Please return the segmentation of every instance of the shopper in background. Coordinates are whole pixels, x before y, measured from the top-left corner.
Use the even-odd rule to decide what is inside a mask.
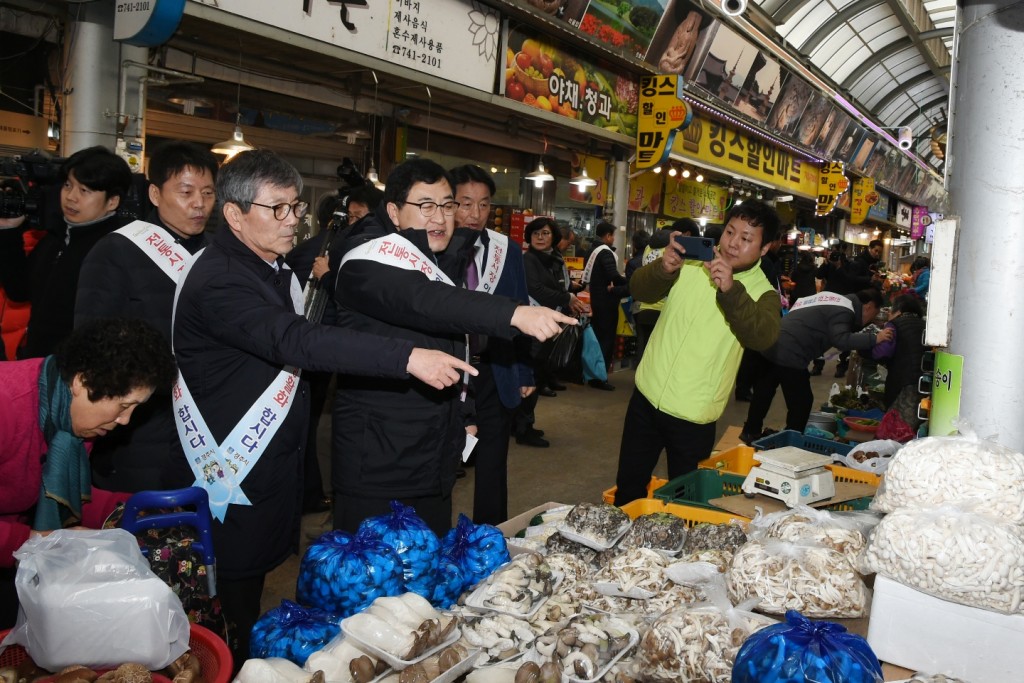
[[[42,357],[52,353],[58,344],[70,334],[74,326],[74,311],[80,272],[84,258],[98,241],[127,222],[115,213],[128,192],[132,182],[131,170],[123,159],[101,145],[76,152],[65,161],[59,170],[60,203],[63,220],[54,225],[46,225],[47,233],[27,256],[25,251],[20,224],[0,223],[0,235],[0,283],[11,301],[31,301],[30,318],[25,343],[20,352],[22,358]]]
[[[749,201],[731,209],[714,259],[707,263],[684,259],[684,249],[672,239],[661,257],[637,271],[632,280],[634,297],[650,303],[668,297],[636,376],[636,386],[626,412],[616,480],[616,506],[646,496],[647,487],[662,450],[667,450],[669,478],[675,478],[695,469],[698,461],[709,456],[714,445],[715,425],[728,402],[744,345],[759,351],[770,347],[777,339],[780,320],[778,295],[757,265],[779,232],[779,220],[773,208],[761,202]]]
[[[145,221],[136,221],[100,239],[83,260],[75,306],[75,327],[96,319],[120,316],[144,320],[158,330],[170,344],[171,338],[172,307],[179,268],[206,244],[205,230],[215,205],[215,183],[218,166],[217,159],[209,149],[189,142],[174,141],[157,148],[150,157],[148,172],[148,196],[153,207]],[[152,399],[137,410],[131,425],[98,443],[91,457],[95,482],[102,488],[131,492],[160,489],[164,473],[178,453],[178,441],[172,410],[170,390],[156,393]]]
[[[914,291],[920,296],[927,299],[930,281],[930,260],[926,257],[921,256],[915,259],[911,266],[911,273],[913,277]]]
[[[915,393],[914,401],[916,405],[918,381],[922,373],[921,363],[925,350],[922,340],[925,328],[924,311],[919,298],[911,293],[898,296],[893,302],[888,320],[883,328],[891,332],[891,338],[875,346],[872,352],[872,357],[883,362],[887,368],[884,395],[884,406],[886,410],[890,409],[904,390],[912,388]]]
[[[591,313],[591,325],[600,346],[606,368],[611,371],[621,300],[629,294],[628,283],[618,270],[614,246],[616,227],[609,222],[599,222],[595,230],[598,244],[590,253],[583,277],[583,282],[589,285]],[[598,379],[592,379],[587,383],[591,387],[604,390],[614,390],[614,386],[608,382]]]
[[[298,381],[293,368],[367,374],[380,383],[399,378],[422,385],[421,391],[430,392],[456,384],[471,367],[460,359],[398,339],[310,323],[303,317],[300,285],[282,258],[292,249],[295,230],[309,207],[299,199],[303,182],[297,170],[270,150],[242,151],[219,170],[216,190],[226,227],[215,232],[209,244],[181,279],[174,315],[173,339],[180,370],[175,416],[201,416],[209,432],[186,431],[200,425],[178,424],[183,451],[166,477],[166,488],[182,488],[205,479],[218,495],[210,497],[212,507],[221,495],[218,483],[238,482],[229,504],[212,525],[218,564],[217,588],[225,617],[238,637],[231,647],[238,666],[249,656],[249,633],[260,613],[260,600],[266,575],[298,550],[309,399],[306,383]],[[198,464],[213,446],[221,456],[204,469]],[[251,411],[260,416],[255,425],[235,430]],[[222,475],[229,456],[233,476]]]
[[[388,176],[383,205],[355,225],[346,243],[336,292],[341,326],[464,356],[466,333],[511,339],[520,333],[546,340],[575,320],[544,308],[524,305],[512,298],[464,289],[463,285],[479,234],[476,230],[453,227],[458,205],[450,178],[442,167],[428,159],[413,159],[393,168]],[[407,379],[385,379],[339,376],[333,416],[332,475],[336,528],[354,532],[366,517],[389,513],[392,499],[412,506],[432,530],[443,535],[452,525],[452,491],[466,439],[460,387],[430,391]],[[489,266],[480,281],[491,282]]]
[[[54,354],[43,358],[0,363],[0,399],[5,407],[0,413],[0,507],[0,629],[12,627],[17,613],[12,553],[33,533],[80,525],[95,528],[128,496],[95,489],[91,484],[87,454],[94,440],[121,426],[129,424],[133,411],[156,391],[167,391],[175,378],[175,364],[169,345],[159,332],[140,320],[96,320],[76,329]]]
[[[879,312],[882,302],[879,291],[869,288],[848,297],[827,292],[800,299],[783,319],[776,344],[758,354],[759,364],[753,397],[740,439],[749,444],[762,436],[763,421],[769,410],[777,388],[781,385],[787,408],[786,429],[803,432],[813,405],[813,397],[807,365],[829,348],[835,347],[844,351],[870,351],[874,345],[892,338],[892,330],[882,330],[877,333],[856,333],[871,322]]]
[[[817,269],[812,255],[809,250],[801,250],[799,254],[798,260],[789,275],[793,287],[789,294],[790,308],[798,299],[818,293],[815,274]]]
[[[631,239],[631,257],[626,263],[624,275],[628,286],[628,281],[634,272],[642,265],[644,252],[651,238],[650,234],[643,230],[637,230],[633,235]]]
[[[508,519],[508,450],[514,412],[535,390],[534,374],[529,361],[529,339],[519,336],[511,340],[472,333],[468,338],[470,361],[479,374],[469,380],[467,404],[471,405],[478,440],[470,458],[475,465],[473,509],[472,519],[475,523],[496,525]],[[519,245],[504,235],[488,229],[492,198],[496,190],[493,178],[478,165],[462,165],[450,170],[458,205],[454,218],[455,226],[475,230],[477,234],[466,270],[466,288],[495,295],[509,297],[523,304],[530,303],[523,254]]]

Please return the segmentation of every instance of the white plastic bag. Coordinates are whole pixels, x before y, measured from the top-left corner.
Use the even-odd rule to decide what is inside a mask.
[[[103,530],[58,530],[47,536],[31,539],[13,554],[19,563],[15,581],[21,606],[15,627],[2,644],[21,644],[40,667],[54,672],[74,663],[97,668],[129,662],[139,663],[154,671],[166,667],[189,648],[190,625],[179,599],[165,583],[152,572],[133,535],[121,529]]]
[[[843,456],[833,455],[833,460],[842,462],[844,466],[854,469],[880,475],[885,473],[894,454],[901,448],[903,444],[894,440],[882,439],[866,442],[858,445],[847,454]],[[878,455],[864,459],[862,455],[874,453]],[[862,456],[859,460],[858,455]]]
[[[878,524],[880,516],[873,513],[856,511],[838,512],[812,508],[806,505],[798,505],[793,508],[763,515],[759,507],[757,516],[750,522],[749,533],[750,539],[766,541],[774,539],[804,545],[818,545],[830,548],[844,555],[851,565],[855,567],[859,555],[865,546],[868,532]]]

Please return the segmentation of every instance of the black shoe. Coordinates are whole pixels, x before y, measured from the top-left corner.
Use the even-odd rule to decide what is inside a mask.
[[[749,402],[752,400],[753,395],[752,390],[748,390],[744,391],[738,389],[735,393],[735,397],[736,401]]]
[[[556,397],[558,394],[553,390],[549,388],[545,387],[538,387],[537,390],[537,395],[545,397]]]
[[[551,382],[548,384],[548,388],[555,391],[563,391],[567,390],[567,386],[563,384],[556,382]]]
[[[739,437],[742,442],[748,446],[753,446],[753,442],[760,438],[758,435],[754,435],[746,432],[742,432]]]
[[[332,502],[330,498],[325,497],[314,500],[305,502],[303,506],[303,514],[320,513],[330,511],[332,508]]]
[[[602,381],[597,379],[593,379],[586,382],[590,387],[598,389],[607,391],[611,391],[615,390],[615,386],[611,384],[606,381]]]
[[[526,433],[530,434],[537,437],[543,437],[545,433],[544,430],[541,430],[531,427],[526,430]]]
[[[823,365],[814,364],[812,368],[809,373],[812,376],[818,376],[822,375],[823,369]]]
[[[841,364],[837,364],[835,373],[834,377],[838,378],[845,377],[848,369],[848,364],[844,364],[840,363]]]
[[[534,432],[526,432],[528,433],[516,436],[516,443],[520,445],[542,448],[547,448],[551,445],[548,441],[542,438]]]

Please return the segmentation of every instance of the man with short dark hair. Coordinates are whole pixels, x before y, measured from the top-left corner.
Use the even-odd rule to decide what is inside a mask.
[[[752,398],[741,439],[748,444],[761,437],[764,418],[769,410],[777,388],[781,385],[787,408],[786,428],[803,432],[813,405],[813,394],[810,383],[809,363],[829,348],[835,347],[843,351],[870,351],[874,345],[893,338],[891,330],[883,329],[876,334],[855,332],[866,326],[877,316],[882,304],[880,292],[870,288],[848,296],[825,292],[799,299],[782,320],[777,343],[755,355],[757,368]]]
[[[624,276],[619,273],[614,246],[616,227],[609,222],[599,222],[595,229],[598,244],[590,253],[583,275],[583,281],[589,285],[591,312],[591,324],[595,335],[600,345],[606,369],[611,370],[621,299],[629,295],[629,288]],[[587,382],[590,387],[606,390],[614,390],[614,385],[602,379],[592,379]]]
[[[425,394],[460,382],[463,372],[474,372],[469,364],[439,351],[418,348],[414,342],[310,323],[302,315],[301,287],[282,259],[292,248],[296,229],[309,207],[300,197],[303,182],[297,170],[270,150],[241,152],[219,170],[216,191],[226,225],[215,233],[206,248],[181,276],[174,311],[173,339],[180,372],[173,394],[176,426],[183,451],[166,480],[167,489],[199,484],[209,492],[218,565],[217,587],[225,618],[236,626],[232,651],[238,663],[249,657],[249,634],[260,613],[260,599],[266,574],[298,551],[303,477],[303,452],[307,437],[308,391],[295,368],[365,374],[381,384],[401,378]]]
[[[123,159],[101,145],[77,151],[62,164],[59,174],[61,211],[64,219],[59,225],[47,226],[48,231],[28,257],[25,253],[20,225],[0,230],[0,279],[10,301],[31,301],[31,312],[25,343],[19,355],[22,359],[50,355],[73,329],[75,301],[83,260],[98,241],[127,222],[116,213],[133,182],[131,170]]]
[[[217,159],[209,149],[190,142],[172,141],[156,149],[149,159],[149,198],[153,208],[145,221],[134,221],[101,239],[83,261],[75,309],[75,327],[96,319],[120,316],[144,320],[161,332],[170,344],[171,338],[172,305],[179,272],[206,243],[205,228],[214,208]],[[97,444],[91,457],[95,480],[101,488],[129,492],[160,489],[164,472],[179,451],[169,392],[157,392],[149,402],[137,410],[135,418],[129,426]]]
[[[462,286],[480,233],[470,228],[454,228],[454,218],[459,206],[449,174],[434,161],[416,158],[392,169],[387,179],[384,204],[353,226],[341,265],[336,293],[342,327],[365,331],[462,356],[466,351],[466,333],[511,339],[521,332],[544,340],[560,332],[562,326],[576,321],[547,308],[529,306],[507,297],[468,290]],[[421,518],[439,535],[451,528],[452,504],[451,495],[466,437],[459,387],[430,392],[406,380],[375,380],[339,375],[333,417],[332,477],[336,528],[355,532],[364,518],[390,512],[390,501],[399,500],[414,507]],[[501,280],[499,244],[490,240],[490,254],[479,279],[489,287]]]
[[[668,297],[636,374],[636,386],[625,416],[616,483],[616,506],[645,497],[649,481],[663,449],[667,451],[669,478],[676,478],[695,469],[699,460],[709,457],[714,443],[716,422],[729,400],[743,348],[766,349],[777,340],[779,327],[779,297],[757,264],[779,232],[779,220],[773,208],[761,202],[749,201],[731,209],[713,260],[705,263],[685,259],[685,249],[673,237],[661,257],[635,272],[630,285],[636,300],[652,302]]]

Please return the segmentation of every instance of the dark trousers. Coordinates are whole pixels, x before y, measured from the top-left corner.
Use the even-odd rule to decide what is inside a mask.
[[[618,322],[619,300],[606,300],[592,301],[592,310],[591,325],[598,340],[604,359],[606,367],[611,366]]]
[[[642,310],[636,313],[635,318],[637,337],[637,347],[636,362],[638,365],[642,358],[645,349],[650,339],[657,321],[660,315],[660,311],[656,310]]]
[[[759,373],[763,370],[761,362],[762,357],[757,352],[750,349],[744,349],[740,364],[737,371],[735,387],[735,396],[741,396],[750,391],[753,387],[758,377]]]
[[[700,460],[710,457],[714,444],[716,423],[698,424],[672,416],[655,408],[638,389],[634,389],[626,413],[620,450],[616,486],[615,505],[621,505],[637,499],[646,497],[648,484],[662,451],[667,451],[668,477],[674,479],[695,470]]]
[[[317,446],[318,427],[322,416],[329,388],[333,373],[325,372],[306,372],[302,375],[308,382],[309,387],[311,408],[304,461],[304,478],[303,499],[304,505],[308,506],[324,498],[323,481],[318,459]]]
[[[769,410],[777,389],[781,386],[787,407],[786,428],[802,432],[806,426],[813,404],[814,398],[810,383],[810,375],[807,368],[791,368],[779,366],[766,360],[761,354],[756,354],[758,359],[758,374],[753,387],[753,392],[743,433],[759,436],[763,428],[763,421]]]
[[[512,411],[504,406],[500,399],[491,366],[487,363],[478,363],[473,366],[479,371],[479,375],[471,379],[475,404],[478,441],[473,451],[475,462],[475,476],[473,506],[473,521],[478,524],[489,524],[496,525],[508,519],[508,464],[509,440],[512,423]]]
[[[234,673],[238,672],[244,662],[251,657],[250,650],[250,642],[251,630],[260,616],[261,608],[261,599],[266,575],[241,579],[228,579],[221,576],[217,576],[217,589],[224,617],[229,625],[229,645],[234,661]]]
[[[511,418],[511,432],[516,436],[523,436],[533,428],[535,423],[535,409],[539,399],[538,393],[536,391],[521,401],[519,405],[513,412]],[[542,386],[538,378],[536,383],[538,390]],[[537,372],[535,367],[535,377],[538,377]]]
[[[363,497],[340,494],[335,490],[333,505],[333,514],[334,528],[351,533],[356,533],[361,522],[366,518],[391,514],[391,502],[394,498],[387,497],[383,498]],[[398,498],[399,502],[414,508],[418,516],[439,536],[443,536],[452,526],[452,499],[449,491],[448,495],[439,494],[430,496]]]

